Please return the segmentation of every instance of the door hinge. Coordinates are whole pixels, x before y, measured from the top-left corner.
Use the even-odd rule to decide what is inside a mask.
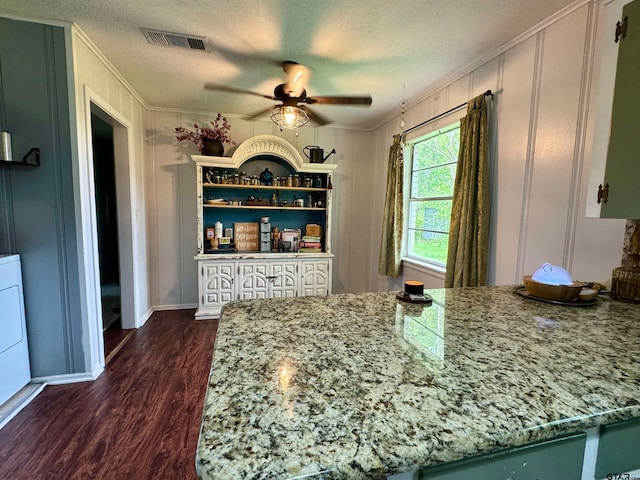
[[[620,40],[625,38],[627,33],[628,19],[626,15],[622,20],[617,22],[615,32],[615,43],[616,43]]]
[[[607,203],[608,199],[609,189],[609,184],[605,184],[604,186],[601,184],[598,186],[597,201],[598,204],[603,203]]]

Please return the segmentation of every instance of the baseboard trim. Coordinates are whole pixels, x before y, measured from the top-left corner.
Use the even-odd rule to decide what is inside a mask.
[[[0,430],[36,397],[44,389],[47,384],[45,383],[40,383],[33,380],[24,387],[6,402],[0,406]]]
[[[94,381],[102,373],[103,369],[97,372],[87,373],[82,373],[70,374],[36,377],[32,379],[32,382],[38,383],[42,382],[46,383],[50,385],[56,385],[78,383],[83,382]]]
[[[180,305],[167,305],[155,306],[153,307],[153,311],[167,311],[174,310],[193,309],[198,308],[198,304],[184,304]]]
[[[144,314],[143,313],[139,319],[139,320],[137,328],[139,328],[143,326],[151,316],[153,314],[154,310],[153,308],[149,308]]]

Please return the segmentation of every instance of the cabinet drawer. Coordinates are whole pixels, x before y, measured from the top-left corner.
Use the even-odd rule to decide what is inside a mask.
[[[585,433],[539,443],[473,459],[464,460],[439,467],[426,468],[420,471],[420,480],[505,480],[509,479],[526,480],[554,479],[573,480],[580,480],[582,475],[582,467],[586,437]]]
[[[596,478],[606,478],[607,474],[622,473],[640,468],[640,421],[634,420],[601,427],[596,466]]]

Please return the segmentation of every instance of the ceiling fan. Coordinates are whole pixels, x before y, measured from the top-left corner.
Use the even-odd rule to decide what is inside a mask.
[[[305,105],[358,105],[369,106],[372,102],[371,95],[361,96],[308,96],[305,87],[310,74],[309,68],[292,61],[284,61],[282,67],[287,76],[287,82],[276,86],[272,96],[248,90],[209,83],[205,84],[206,89],[235,93],[248,94],[281,102],[281,104],[257,112],[248,118],[252,119],[269,112],[273,121],[282,128],[297,128],[303,126],[310,119],[320,126],[328,124],[329,120],[310,109]]]

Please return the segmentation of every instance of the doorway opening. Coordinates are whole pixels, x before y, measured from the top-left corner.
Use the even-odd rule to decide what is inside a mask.
[[[129,127],[94,103],[90,103],[91,148],[95,221],[97,252],[95,266],[100,289],[94,293],[100,298],[102,322],[98,322],[96,333],[101,332],[99,348],[104,356],[104,367],[112,359],[135,332],[136,320],[134,305],[135,284],[134,279],[134,249],[131,224],[131,216],[132,210],[130,190],[130,150]]]
[[[92,112],[91,117],[91,131],[93,154],[94,192],[95,196],[97,237],[98,243],[99,265],[99,272],[102,306],[102,329],[105,333],[109,328],[116,329],[121,329],[121,292],[119,262],[117,205],[115,167],[113,135],[113,127]]]

